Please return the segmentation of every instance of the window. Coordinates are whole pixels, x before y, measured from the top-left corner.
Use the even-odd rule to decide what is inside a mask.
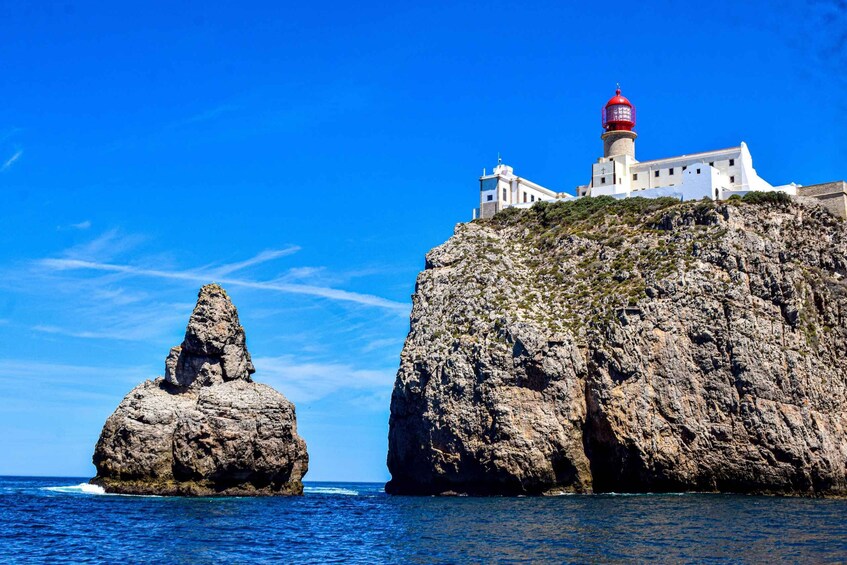
[[[507,201],[507,190],[508,189],[504,188],[502,190],[502,199],[505,201]]]
[[[712,167],[714,166],[714,162],[709,162],[709,166]]]
[[[730,159],[729,162],[729,166],[734,166],[734,159]]]
[[[535,202],[535,196],[533,195],[531,195],[531,202]]]
[[[525,191],[523,194],[523,202],[526,203],[527,201],[527,194]]]
[[[633,175],[633,180],[638,180],[638,175],[639,174],[635,173]]]
[[[654,171],[654,177],[659,177],[659,170],[655,170],[657,171]]]
[[[730,176],[730,183],[734,183],[735,182],[735,178],[734,176]]]
[[[488,195],[487,197],[487,201],[492,201],[493,199],[493,195]]]
[[[605,184],[605,177],[601,177],[600,182],[601,184]]]
[[[700,175],[699,174],[701,173],[701,169],[699,168],[696,169],[696,174]]]
[[[687,166],[683,166],[682,169],[683,173],[686,169],[687,171]]]
[[[674,168],[669,168],[669,175],[674,175]]]

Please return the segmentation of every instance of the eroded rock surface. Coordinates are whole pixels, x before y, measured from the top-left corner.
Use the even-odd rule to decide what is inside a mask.
[[[130,392],[106,422],[94,452],[97,475],[92,481],[110,492],[138,494],[187,495],[258,495],[302,493],[302,478],[309,466],[305,443],[297,434],[294,406],[283,395],[266,385],[252,382],[251,374],[255,372],[246,345],[245,335],[235,308],[224,290],[212,283],[201,289],[182,344],[172,349],[165,362],[165,377],[143,383]]]
[[[491,220],[459,225],[449,241],[429,253],[414,294],[410,331],[405,344],[391,402],[388,464],[393,478],[385,488],[390,493],[538,494],[559,492],[712,491],[847,496],[847,227],[819,208],[783,202],[680,203],[668,200],[594,199],[503,212]]]

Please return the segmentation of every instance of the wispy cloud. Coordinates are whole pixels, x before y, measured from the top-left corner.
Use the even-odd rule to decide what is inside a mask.
[[[23,129],[16,127],[10,127],[0,132],[0,142],[5,141],[17,135]]]
[[[229,264],[213,269],[212,272],[215,276],[223,276],[243,269],[252,266],[266,262],[289,255],[293,254],[299,251],[301,247],[295,246],[291,246],[286,248],[277,250],[266,250],[251,258],[244,261]]]
[[[405,339],[401,338],[385,338],[383,339],[376,339],[369,342],[362,348],[362,352],[370,352],[387,348],[395,348],[399,350]]]
[[[393,384],[396,370],[391,368],[379,369],[364,369],[341,363],[299,362],[292,356],[280,356],[278,357],[261,357],[253,359],[256,370],[257,381],[268,383],[294,402],[310,402],[327,396],[343,389],[348,390],[353,389],[363,391],[371,395],[376,394],[383,396],[390,394]]]
[[[85,220],[80,222],[76,223],[65,224],[57,226],[57,231],[74,230],[84,231],[90,229],[93,223],[89,220]]]
[[[92,240],[69,248],[62,254],[66,257],[75,259],[98,260],[104,260],[104,258],[112,258],[136,247],[145,239],[137,235],[127,235],[123,234],[117,229],[111,229],[98,236]]]
[[[273,281],[269,282],[255,281],[217,276],[214,270],[207,271],[195,270],[171,271],[77,259],[48,258],[39,260],[38,264],[46,268],[57,271],[72,270],[90,270],[125,274],[128,275],[205,283],[213,281],[226,285],[296,294],[315,296],[328,299],[388,309],[403,314],[408,313],[409,305],[369,294],[347,291],[334,288],[313,285],[278,282]],[[253,258],[240,264],[257,260]]]
[[[223,104],[218,106],[183,119],[170,124],[169,128],[174,128],[213,120],[225,114],[239,110],[239,106],[230,104]]]
[[[36,324],[29,329],[40,333],[84,339],[102,339],[124,341],[145,341],[167,339],[173,328],[177,328],[188,318],[193,305],[189,303],[179,304],[150,304],[140,305],[126,302],[122,303],[120,296],[85,314],[87,318],[92,317],[97,319],[96,329],[85,329],[78,327],[64,327],[52,324]],[[135,308],[121,307],[134,304]],[[177,335],[171,336],[176,339]]]
[[[123,389],[126,385],[157,377],[155,369],[145,366],[106,366],[80,365],[5,358],[0,360],[0,390],[7,393],[17,389],[28,395],[37,394],[46,389],[50,390],[50,401],[64,397],[95,396],[107,399],[115,397],[108,390],[114,388]]]
[[[0,167],[0,172],[4,172],[8,170],[13,164],[19,160],[23,153],[23,149],[17,149],[15,153],[8,158]]]

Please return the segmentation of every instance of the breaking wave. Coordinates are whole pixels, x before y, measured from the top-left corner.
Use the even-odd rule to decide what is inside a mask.
[[[358,491],[350,489],[338,487],[309,486],[308,486],[304,486],[304,493],[309,494],[331,494],[353,496],[357,496],[359,495]]]
[[[77,485],[65,486],[57,486],[43,487],[42,490],[61,493],[72,494],[106,495],[106,491],[100,486],[87,483],[81,483]]]

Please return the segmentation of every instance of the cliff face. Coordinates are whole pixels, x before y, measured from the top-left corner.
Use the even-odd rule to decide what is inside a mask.
[[[226,293],[220,286],[212,284],[202,287],[182,344],[173,348],[166,359],[164,378],[144,382],[129,393],[105,423],[93,457],[98,475],[91,481],[111,492],[134,494],[187,495],[234,495],[301,494],[303,489],[301,479],[309,467],[305,443],[297,434],[294,406],[284,396],[268,386],[252,382],[253,367],[236,310]]]
[[[746,201],[680,203],[674,200],[596,198],[503,212],[492,220],[459,225],[453,238],[427,255],[426,268],[418,277],[409,332],[391,402],[388,465],[393,477],[385,489],[391,493],[537,494],[550,492],[713,491],[847,496],[847,226],[821,209],[754,195]]]

